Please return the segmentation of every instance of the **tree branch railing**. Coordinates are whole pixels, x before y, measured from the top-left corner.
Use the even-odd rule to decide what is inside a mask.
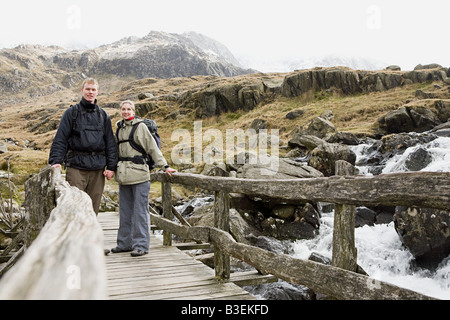
[[[26,238],[35,238],[26,241],[26,249],[23,255],[11,269],[0,279],[0,300],[22,300],[27,299],[52,300],[107,299],[106,268],[104,261],[103,232],[92,207],[92,202],[88,195],[75,187],[71,187],[61,176],[59,169],[53,168],[48,166],[33,178],[28,181],[28,187],[34,183],[33,200],[28,199],[28,205],[35,204],[28,208],[29,221],[27,227],[28,231]],[[56,201],[57,205],[50,205]],[[51,211],[47,213],[49,206]]]
[[[152,224],[164,230],[164,245],[171,245],[172,233],[184,239],[213,243],[215,250],[215,269],[217,278],[226,280],[230,278],[229,256],[242,260],[258,270],[289,282],[304,285],[318,292],[340,299],[435,299],[428,296],[381,281],[340,267],[324,265],[313,261],[297,259],[284,254],[277,254],[249,245],[236,242],[228,232],[229,224],[229,193],[239,193],[288,200],[326,202],[341,205],[341,214],[345,216],[355,210],[348,210],[347,206],[364,205],[392,205],[415,207],[426,207],[450,210],[450,174],[431,172],[410,172],[381,175],[372,177],[358,176],[335,176],[327,178],[315,178],[276,180],[245,179],[214,177],[183,173],[176,173],[170,177],[162,173],[152,174],[152,181],[162,182],[163,213],[164,217],[151,213]],[[170,185],[173,183],[208,190],[215,192],[215,227],[190,227],[173,222]],[[338,236],[349,236],[347,232],[336,232]],[[333,244],[333,256],[335,248]]]
[[[254,180],[212,177],[180,173],[173,174],[170,178],[164,173],[152,174],[152,180],[162,182],[164,217],[151,213],[152,223],[164,230],[164,245],[170,245],[173,233],[185,239],[214,244],[215,250],[215,267],[217,279],[229,279],[230,272],[229,261],[231,256],[244,261],[262,272],[293,283],[304,285],[318,292],[340,299],[434,299],[425,295],[334,266],[328,266],[312,261],[297,259],[284,254],[278,254],[245,244],[236,242],[228,232],[229,224],[229,192],[241,193],[297,201],[321,201],[344,205],[370,205],[377,204],[426,207],[450,210],[450,173],[439,173],[415,172],[368,177],[338,176],[327,178],[280,180]],[[58,169],[47,167],[31,180],[40,187],[35,192],[25,191],[32,194],[32,199],[27,200],[28,208],[34,208],[36,212],[27,212],[30,225],[43,225],[42,230],[28,226],[31,236],[38,235],[26,249],[22,257],[0,280],[0,299],[106,299],[106,268],[104,262],[103,235],[88,195],[64,181]],[[215,228],[180,225],[173,221],[173,209],[171,201],[171,183],[175,183],[215,191]],[[52,207],[50,215],[44,210],[45,205]],[[344,215],[351,211],[342,210]]]

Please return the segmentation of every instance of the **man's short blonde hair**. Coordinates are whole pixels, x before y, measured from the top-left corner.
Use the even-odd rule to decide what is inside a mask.
[[[85,85],[88,84],[93,84],[97,86],[97,89],[99,89],[99,85],[96,79],[92,78],[88,78],[84,80],[82,84],[82,89],[84,89]]]
[[[123,105],[128,104],[132,107],[133,111],[135,111],[135,105],[133,101],[129,100],[124,100],[126,101],[121,102],[120,107],[120,109]]]

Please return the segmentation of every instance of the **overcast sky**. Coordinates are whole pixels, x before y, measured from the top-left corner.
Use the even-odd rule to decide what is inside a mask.
[[[295,57],[299,59],[322,55],[334,54],[380,60],[388,64],[400,65],[403,70],[412,70],[416,64],[438,63],[450,68],[449,37],[450,0],[386,0],[270,0],[228,0],[224,1],[208,0],[164,0],[154,1],[132,0],[15,0],[1,2],[0,47],[10,47],[25,43],[48,45],[52,44],[65,45],[73,43],[91,47],[116,41],[127,36],[145,36],[151,31],[163,31],[173,33],[193,31],[206,35],[224,44],[237,57],[271,60],[278,60],[283,57]]]

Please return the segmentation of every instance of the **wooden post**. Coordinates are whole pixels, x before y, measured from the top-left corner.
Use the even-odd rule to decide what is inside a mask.
[[[25,231],[25,246],[29,247],[36,237],[37,237],[47,221],[52,211],[56,206],[56,200],[57,196],[55,188],[56,180],[62,178],[59,169],[50,166],[46,166],[37,174],[25,182],[25,193],[26,195],[24,205],[27,212],[27,225]]]
[[[355,246],[355,239],[354,235],[355,223],[355,215],[356,211],[354,205],[349,205],[335,204],[334,220],[333,239],[332,262],[332,266],[338,267],[350,271],[356,272],[358,268],[357,263],[357,250]],[[336,175],[344,176],[345,175],[355,175],[356,171],[354,167],[349,163],[340,159],[339,161],[336,161]]]
[[[230,219],[229,214],[229,194],[223,191],[215,192],[214,222],[215,227],[226,232],[229,232],[229,223]],[[230,256],[223,251],[216,245],[214,247],[214,258],[215,274],[216,278],[222,280],[226,280],[230,278]]]
[[[167,180],[163,181],[161,185],[162,191],[163,214],[164,218],[165,218],[171,221],[173,220],[172,203],[172,198],[171,183]],[[171,246],[172,244],[172,234],[169,232],[164,230],[163,233],[163,245],[167,246]]]

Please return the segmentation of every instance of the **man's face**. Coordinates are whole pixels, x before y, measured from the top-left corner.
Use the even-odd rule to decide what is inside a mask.
[[[97,85],[93,84],[86,83],[84,86],[83,90],[82,88],[82,93],[85,100],[91,103],[94,103],[99,92],[98,89]]]

